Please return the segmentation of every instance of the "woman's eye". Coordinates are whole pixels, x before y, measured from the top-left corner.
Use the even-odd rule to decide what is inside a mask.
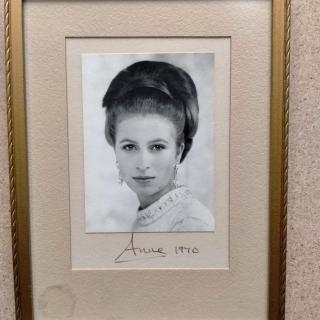
[[[160,151],[166,148],[165,147],[164,145],[155,144],[157,145],[152,145],[151,148],[152,151]]]
[[[129,144],[122,146],[122,149],[126,151],[132,151],[136,150],[136,146],[132,144]]]

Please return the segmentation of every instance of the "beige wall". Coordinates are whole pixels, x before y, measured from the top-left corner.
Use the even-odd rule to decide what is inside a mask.
[[[287,294],[287,320],[318,319],[320,312],[320,271],[319,267],[320,255],[320,163],[319,159],[320,151],[320,52],[320,0],[292,0],[291,82],[290,113],[289,171],[288,241]],[[6,124],[6,107],[4,93],[5,88],[4,39],[4,22],[3,0],[0,0],[0,132],[0,320],[14,320],[14,304],[13,299],[10,232],[9,192],[8,179],[7,137]]]
[[[320,309],[320,183],[320,84],[320,0],[292,0],[291,83],[290,94],[289,165],[288,234],[287,295],[287,320],[310,319],[319,319]]]

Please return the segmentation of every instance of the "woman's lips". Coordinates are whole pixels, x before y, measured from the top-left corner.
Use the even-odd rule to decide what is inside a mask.
[[[132,178],[137,182],[142,183],[153,181],[152,180],[156,178],[153,176],[136,176]]]

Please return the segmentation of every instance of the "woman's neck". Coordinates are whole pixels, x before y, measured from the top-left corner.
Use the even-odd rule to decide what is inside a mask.
[[[154,194],[145,196],[146,195],[138,195],[138,197],[140,204],[140,209],[144,209],[160,199],[161,197],[174,189],[175,189],[175,187],[173,183],[171,184],[170,184],[165,188]]]

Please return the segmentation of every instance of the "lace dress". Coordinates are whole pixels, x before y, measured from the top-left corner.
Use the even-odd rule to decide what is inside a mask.
[[[214,220],[212,214],[206,207],[193,197],[191,192],[186,186],[182,186],[169,192],[160,198],[160,199],[144,209],[137,210],[137,218],[133,226],[133,232],[171,232],[194,231],[214,231]]]

